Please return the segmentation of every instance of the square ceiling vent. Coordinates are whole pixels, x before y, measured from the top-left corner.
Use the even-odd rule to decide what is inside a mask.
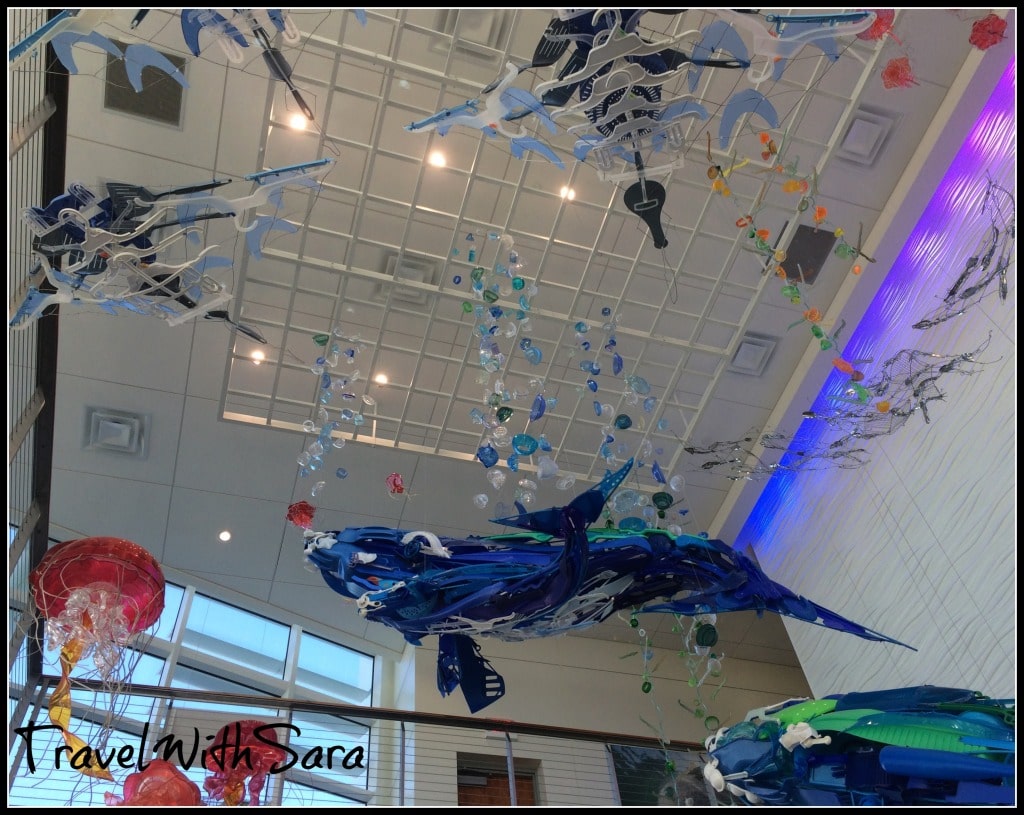
[[[768,336],[748,333],[742,337],[732,360],[726,369],[730,371],[747,375],[760,376],[763,372],[777,344],[777,339]]]
[[[408,253],[388,255],[386,265],[385,274],[394,279],[394,283],[389,282],[377,284],[371,297],[373,301],[381,303],[387,302],[390,296],[391,302],[417,306],[424,306],[429,302],[431,295],[419,286],[400,285],[402,281],[413,282],[436,288],[438,281],[438,263],[430,258],[413,256]]]
[[[147,450],[146,439],[148,434],[149,416],[105,408],[89,407],[86,411],[85,448],[91,450],[104,451],[137,458],[145,458]]]
[[[865,166],[874,166],[896,123],[895,116],[878,108],[861,106],[854,111],[849,124],[835,154],[838,158]]]
[[[436,27],[438,31],[451,36],[450,44],[446,39],[435,42],[432,47],[435,52],[447,54],[449,48],[459,54],[490,62],[497,62],[507,42],[511,26],[510,10],[506,9],[484,8],[460,8],[458,9],[440,9],[437,16]]]

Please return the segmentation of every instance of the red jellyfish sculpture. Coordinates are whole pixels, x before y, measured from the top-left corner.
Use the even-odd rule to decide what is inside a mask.
[[[174,765],[164,759],[153,759],[142,771],[130,774],[126,779],[123,786],[123,797],[109,792],[104,793],[105,803],[110,806],[203,806],[200,788]]]
[[[277,744],[273,726],[259,720],[240,720],[226,725],[219,730],[210,746],[206,748],[205,767],[212,773],[204,781],[204,787],[213,800],[222,800],[227,806],[235,806],[243,803],[247,791],[249,806],[259,806],[261,793],[267,776],[276,764],[287,759],[287,752]]]
[[[34,601],[45,621],[49,649],[60,649],[61,680],[51,694],[48,711],[51,722],[59,727],[72,756],[72,765],[89,777],[113,780],[112,774],[96,762],[92,749],[69,730],[71,713],[70,676],[79,661],[91,655],[101,679],[109,683],[121,663],[122,650],[135,636],[157,622],[164,606],[164,578],[160,566],[149,552],[133,542],[111,537],[96,537],[60,543],[50,549],[28,577]]]

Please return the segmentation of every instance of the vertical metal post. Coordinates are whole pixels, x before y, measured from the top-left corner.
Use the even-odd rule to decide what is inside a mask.
[[[400,723],[399,776],[398,792],[399,806],[405,806],[405,777],[406,757],[405,753],[406,747],[406,737],[405,722],[403,719]]]
[[[506,744],[507,767],[508,773],[510,797],[510,805],[513,807],[517,806],[516,784],[515,775],[514,762],[511,737],[507,730],[505,734]]]

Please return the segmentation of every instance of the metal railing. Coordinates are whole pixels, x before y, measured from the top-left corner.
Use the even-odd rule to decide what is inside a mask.
[[[91,679],[72,682],[72,730],[109,763],[114,781],[92,780],[67,767],[72,758],[58,729],[48,726],[46,701],[59,679],[46,677],[26,695],[33,701],[17,731],[17,743],[12,751],[9,802],[14,805],[41,805],[42,798],[55,805],[83,806],[103,803],[105,793],[120,794],[124,779],[157,758],[171,761],[202,789],[206,803],[219,802],[203,784],[216,774],[218,759],[231,764],[237,747],[265,748],[268,741],[281,746],[272,770],[268,770],[260,801],[263,805],[460,805],[460,794],[485,775],[505,777],[509,796],[496,802],[514,805],[616,806],[626,800],[670,801],[686,767],[668,768],[669,757],[690,756],[699,770],[699,746],[610,733],[473,717],[430,714],[348,704],[149,686],[112,687]],[[656,771],[640,777],[639,767],[617,767],[611,746],[636,748]],[[252,719],[267,725],[261,736],[247,740],[226,724]]]

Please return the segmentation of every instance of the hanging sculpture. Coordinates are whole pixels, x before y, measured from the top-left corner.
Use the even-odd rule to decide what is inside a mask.
[[[544,31],[528,65],[507,64],[504,75],[485,87],[477,97],[406,126],[410,130],[436,130],[443,135],[454,124],[466,125],[510,140],[511,153],[520,159],[529,148],[560,167],[564,165],[555,152],[525,129],[510,131],[505,124],[535,114],[552,134],[562,122],[567,133],[577,138],[572,155],[581,162],[591,158],[602,180],[631,182],[623,194],[624,204],[646,224],[656,249],[669,245],[661,220],[667,192],[655,175],[666,175],[682,164],[687,137],[682,120],[688,116],[706,123],[713,115],[692,94],[705,67],[740,70],[755,87],[770,77],[777,81],[790,60],[807,44],[817,45],[831,62],[840,58],[836,37],[857,34],[871,28],[877,18],[874,12],[864,11],[785,15],[721,9],[714,12],[719,17],[701,31],[688,31],[672,36],[641,35],[641,26],[647,14],[674,16],[686,11],[673,9],[560,9]],[[719,140],[723,150],[731,143],[733,129],[741,117],[758,116],[774,129],[781,123],[772,101],[754,87],[732,94],[720,107]],[[569,55],[554,79],[539,84],[532,93],[511,85],[523,71],[554,66],[568,51]],[[688,80],[690,92],[663,99],[683,79]],[[764,59],[764,68],[752,68],[753,56]],[[682,49],[687,41],[695,42],[689,54]]]
[[[989,179],[982,200],[981,212],[989,218],[989,224],[977,252],[969,257],[958,275],[943,296],[941,303],[924,317],[913,324],[913,328],[924,330],[961,315],[995,290],[1000,300],[1006,301],[1009,291],[1009,271],[1015,260],[1015,199],[1010,191]]]
[[[9,326],[22,329],[41,316],[50,305],[72,303],[96,305],[114,315],[119,309],[161,318],[174,326],[199,316],[223,320],[262,344],[265,340],[255,328],[233,322],[219,306],[231,299],[231,293],[207,271],[233,265],[230,258],[209,255],[212,246],[202,249],[190,260],[174,263],[164,253],[187,242],[199,242],[198,222],[213,219],[231,219],[253,257],[260,258],[263,242],[270,231],[296,232],[298,227],[280,217],[284,192],[292,188],[319,189],[320,182],[333,165],[331,158],[257,172],[244,177],[254,185],[250,195],[231,199],[209,192],[231,182],[223,179],[157,193],[139,185],[122,182],[107,182],[104,197],[77,181],[43,207],[27,207],[21,218],[34,234],[32,247],[36,262],[23,282],[19,304]],[[252,211],[270,203],[274,212],[259,215]],[[155,241],[155,232],[174,227],[178,229]]]
[[[286,750],[277,744],[272,725],[256,720],[239,720],[223,726],[215,736],[212,742],[213,746],[204,751],[205,758],[204,763],[210,774],[204,781],[204,788],[214,801],[223,801],[226,806],[235,806],[246,803],[251,806],[261,805],[260,797],[268,775],[277,764],[285,762],[288,757]]]
[[[461,686],[471,710],[475,712],[504,695],[504,681],[480,654],[474,635],[512,641],[560,634],[597,624],[619,610],[692,615],[754,609],[789,616],[879,642],[903,643],[846,619],[770,580],[751,559],[719,540],[646,529],[639,533],[607,529],[587,531],[633,466],[632,460],[566,505],[495,520],[524,531],[486,537],[448,538],[426,531],[410,531],[381,527],[354,527],[334,532],[304,532],[304,553],[331,589],[357,602],[362,616],[400,631],[410,643],[420,644],[425,636],[439,635],[438,684],[443,696]]]
[[[29,577],[33,600],[46,622],[47,647],[60,650],[61,679],[50,696],[48,711],[50,721],[59,728],[72,756],[72,765],[86,776],[112,780],[109,770],[99,764],[88,745],[71,731],[71,674],[82,659],[91,656],[102,681],[112,683],[121,664],[123,650],[143,631],[157,622],[164,606],[164,578],[160,566],[149,552],[134,542],[110,537],[96,537],[59,543],[48,550]]]
[[[1015,700],[992,699],[969,689],[921,686],[842,694],[816,699],[796,699],[750,712],[745,721],[721,730],[707,739],[708,760],[703,773],[717,792],[728,790],[743,803],[785,806],[860,806],[1011,805],[1015,803]]]
[[[903,349],[884,362],[872,379],[855,378],[860,372],[850,368],[853,376],[841,386],[841,391],[828,397],[838,408],[806,410],[801,416],[812,423],[823,422],[840,435],[825,441],[814,435],[811,441],[800,431],[792,435],[776,431],[758,435],[752,432],[742,438],[683,447],[685,453],[705,458],[696,468],[722,473],[729,480],[753,480],[770,477],[778,471],[809,471],[834,468],[855,469],[870,461],[869,451],[862,445],[868,440],[893,434],[903,427],[913,414],[919,412],[925,423],[931,423],[928,404],[946,398],[939,386],[940,380],[950,374],[973,375],[984,362],[979,358],[989,345],[990,337],[976,350],[954,355],[939,354],[919,349]],[[779,451],[783,455],[776,460],[768,459],[764,451]],[[841,359],[835,369],[842,373],[849,364]]]
[[[198,786],[173,764],[163,759],[154,759],[147,762],[144,770],[128,775],[124,782],[122,795],[104,792],[104,801],[109,806],[152,806],[163,807],[202,806],[201,792]]]

